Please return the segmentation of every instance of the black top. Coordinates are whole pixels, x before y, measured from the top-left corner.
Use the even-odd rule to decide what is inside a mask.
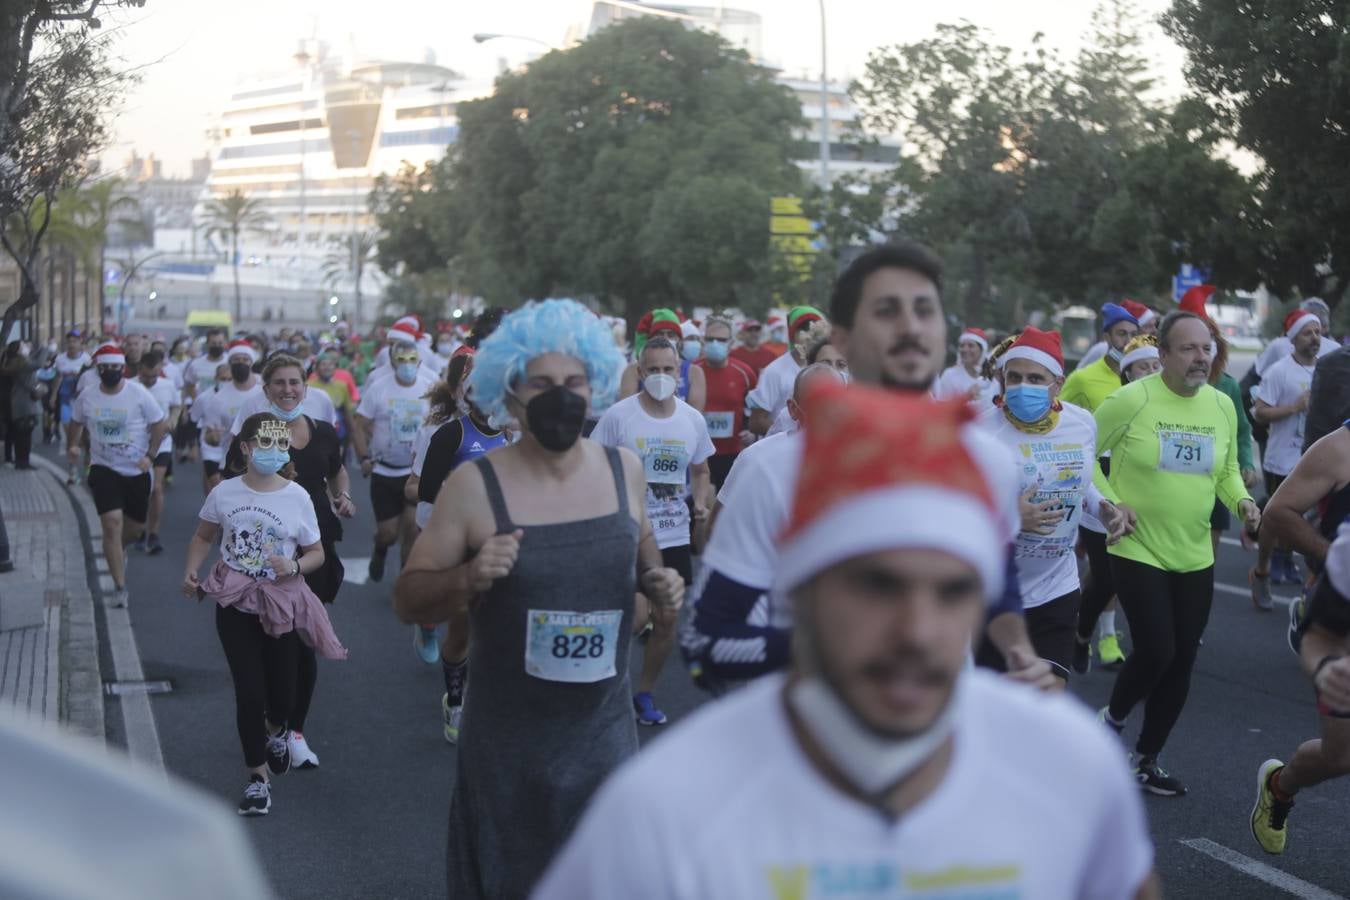
[[[342,464],[341,446],[334,427],[326,422],[317,422],[305,415],[311,431],[311,438],[304,448],[291,447],[290,456],[297,473],[295,481],[309,493],[315,509],[322,541],[331,543],[342,539],[342,527],[339,519],[333,510],[327,487],[328,480],[335,477]]]

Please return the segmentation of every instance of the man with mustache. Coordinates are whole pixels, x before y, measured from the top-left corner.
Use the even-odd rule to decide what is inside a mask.
[[[934,404],[921,395],[866,387],[844,388],[822,378],[807,396],[804,447],[774,585],[791,600],[797,627],[792,667],[705,708],[621,768],[599,791],[569,842],[533,891],[536,900],[718,897],[937,896],[1153,898],[1159,895],[1142,803],[1109,739],[1072,700],[1029,692],[965,663],[989,607],[1002,595],[1007,526],[997,493],[999,459],[984,455],[967,424],[972,414],[961,399]],[[1029,820],[1026,797],[1035,796],[1038,809]]]
[[[1237,413],[1230,399],[1208,383],[1214,344],[1207,324],[1192,312],[1176,311],[1166,316],[1159,327],[1160,374],[1127,384],[1106,399],[1096,411],[1098,456],[1111,452],[1110,477],[1096,476],[1102,495],[1124,511],[1135,530],[1108,549],[1119,600],[1129,623],[1134,646],[1116,679],[1109,705],[1098,715],[1119,734],[1135,705],[1145,702],[1144,718],[1137,745],[1136,779],[1144,790],[1163,796],[1185,795],[1185,785],[1160,767],[1157,760],[1185,704],[1196,653],[1209,617],[1214,585],[1214,555],[1208,527],[1216,495],[1253,530],[1259,525],[1260,513],[1242,481],[1237,456]]]

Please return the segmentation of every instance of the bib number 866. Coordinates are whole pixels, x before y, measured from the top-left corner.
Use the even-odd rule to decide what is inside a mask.
[[[676,458],[668,456],[658,456],[651,461],[651,467],[654,472],[663,473],[674,473],[678,471],[680,467],[679,461]]]
[[[604,634],[593,634],[591,635],[556,635],[553,640],[551,651],[553,657],[561,659],[569,658],[573,659],[600,658],[604,653]]]

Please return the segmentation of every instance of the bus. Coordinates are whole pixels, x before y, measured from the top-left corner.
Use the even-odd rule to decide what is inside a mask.
[[[189,312],[185,323],[187,332],[195,339],[203,337],[207,331],[216,328],[221,328],[225,330],[227,337],[232,335],[232,318],[228,312],[221,310],[196,310]]]

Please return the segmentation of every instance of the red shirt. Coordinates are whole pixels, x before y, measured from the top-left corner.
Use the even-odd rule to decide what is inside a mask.
[[[729,358],[723,367],[715,367],[703,358],[695,363],[705,372],[706,390],[705,419],[712,437],[716,456],[734,456],[744,449],[738,436],[745,426],[744,410],[748,393],[757,385],[757,375],[751,366],[735,358]]]
[[[738,346],[731,351],[730,356],[733,360],[740,361],[750,368],[757,375],[780,354],[775,352],[771,347],[762,344],[753,350],[744,346]]]

